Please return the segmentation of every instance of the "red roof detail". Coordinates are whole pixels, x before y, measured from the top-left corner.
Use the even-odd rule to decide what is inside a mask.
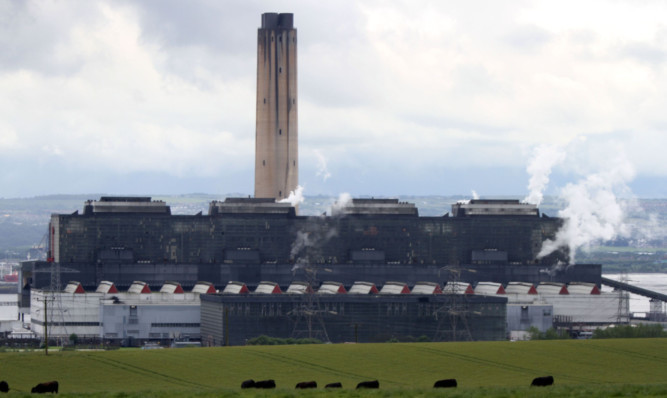
[[[501,284],[498,289],[496,293],[497,294],[506,294],[506,292],[502,284]]]
[[[272,294],[281,294],[282,292],[279,286],[279,285],[276,284],[272,292]]]
[[[404,285],[400,293],[401,294],[408,294],[410,293],[410,289],[409,288],[406,283],[406,285]]]
[[[142,289],[141,292],[141,294],[147,293],[151,293],[151,291],[148,285],[149,284],[145,284]]]
[[[441,288],[440,289],[440,285],[436,285],[434,289],[433,294],[443,294],[443,292]]]
[[[538,293],[534,285],[531,285],[531,286],[527,294],[537,295]]]
[[[85,291],[80,283],[77,286],[77,287],[74,292],[76,294],[86,293],[85,292]]]
[[[559,292],[560,295],[568,295],[569,293],[569,292],[565,285],[563,285]]]
[[[590,294],[593,295],[599,295],[601,294],[600,289],[596,286],[594,286]]]
[[[371,288],[369,293],[372,294],[379,294],[379,291],[375,285],[374,283]]]
[[[474,294],[474,291],[471,285],[469,283],[464,293],[465,294],[470,294],[470,295]]]

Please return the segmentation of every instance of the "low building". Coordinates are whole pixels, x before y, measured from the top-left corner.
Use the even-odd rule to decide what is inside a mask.
[[[436,294],[424,295],[399,293],[393,294],[354,294],[351,288],[348,294],[216,294],[201,296],[201,336],[203,345],[243,345],[249,339],[263,335],[285,338],[315,337],[321,340],[337,343],[348,342],[384,342],[391,339],[408,340],[424,336],[433,341],[472,340],[504,340],[506,336],[506,298],[481,296]]]

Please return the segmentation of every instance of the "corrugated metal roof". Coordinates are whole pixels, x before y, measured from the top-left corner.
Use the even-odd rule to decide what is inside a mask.
[[[118,293],[118,291],[113,282],[109,281],[101,281],[96,290],[97,293]]]
[[[181,294],[185,293],[184,292],[179,282],[171,281],[166,281],[160,290],[160,293]]]
[[[80,282],[76,281],[69,281],[67,285],[64,290],[64,292],[69,293],[74,293],[78,294],[85,293],[85,291],[82,286]]]
[[[318,290],[318,293],[329,294],[342,294],[347,293],[342,283],[336,282],[327,281],[322,283]]]
[[[151,293],[151,291],[147,283],[146,283],[142,281],[134,281],[128,290],[128,293],[141,294],[147,293]]]
[[[195,285],[192,290],[192,293],[205,294],[211,294],[216,293],[216,291],[215,287],[212,283],[203,281],[198,281]]]
[[[535,287],[532,283],[524,282],[509,282],[505,289],[507,294],[532,294],[536,295],[537,291]]]
[[[470,284],[466,282],[449,282],[444,286],[443,293],[446,294],[475,294],[474,290]]]
[[[474,289],[475,294],[480,295],[491,295],[506,294],[506,291],[501,283],[491,282],[479,282]]]
[[[564,295],[569,294],[566,286],[564,283],[548,282],[542,282],[537,286],[537,290],[539,294],[559,294]]]
[[[350,289],[349,288],[348,294],[378,294],[379,292],[375,284],[370,282],[356,281]]]
[[[386,282],[382,287],[379,293],[382,294],[409,294],[410,290],[406,283],[400,282]]]
[[[417,282],[412,289],[411,294],[442,294],[442,290],[439,284],[432,282]]]
[[[288,287],[286,291],[286,293],[291,294],[297,294],[312,293],[313,291],[308,282],[293,281]]]
[[[590,294],[597,295],[601,294],[600,290],[595,283],[575,282],[571,282],[568,286],[568,290],[570,294]]]
[[[254,293],[263,294],[279,294],[283,292],[281,290],[277,283],[273,282],[263,281],[258,284],[258,285]]]

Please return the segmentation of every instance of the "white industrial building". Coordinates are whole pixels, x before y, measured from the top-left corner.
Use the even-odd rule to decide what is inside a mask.
[[[200,294],[216,292],[212,285],[204,283],[197,284],[192,292],[185,292],[177,282],[166,282],[159,292],[152,292],[146,283],[137,281],[125,292],[119,292],[112,282],[103,281],[95,292],[85,292],[78,282],[70,282],[62,292],[55,292],[40,290],[31,290],[31,320],[32,330],[39,338],[43,338],[46,324],[49,338],[60,339],[68,339],[70,335],[75,334],[80,338],[92,338],[122,340],[142,340],[171,339],[186,336],[199,339],[200,307]]]

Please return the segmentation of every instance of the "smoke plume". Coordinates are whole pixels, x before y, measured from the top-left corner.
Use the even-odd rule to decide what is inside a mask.
[[[570,264],[574,264],[577,248],[587,248],[593,243],[611,240],[619,236],[626,236],[629,232],[629,228],[625,223],[626,203],[618,198],[617,194],[628,194],[629,190],[626,184],[634,178],[634,169],[625,157],[621,150],[617,149],[616,156],[608,156],[605,163],[597,165],[601,170],[593,173],[575,183],[567,184],[561,191],[560,196],[567,204],[565,209],[559,212],[559,216],[565,220],[562,227],[557,233],[554,239],[545,241],[538,256],[540,258],[552,253],[560,248],[567,247],[570,253]],[[550,159],[558,159],[557,155]]]
[[[529,193],[524,202],[530,203],[539,206],[543,199],[543,192],[549,181],[552,168],[557,164],[561,162],[565,159],[565,152],[561,149],[557,147],[548,145],[540,145],[534,149],[532,156],[527,167],[527,171],[530,176],[528,187]]]
[[[277,202],[282,203],[290,203],[291,205],[295,207],[299,204],[304,202],[304,198],[303,194],[304,188],[305,187],[298,185],[295,191],[291,191],[288,197]]]
[[[316,176],[321,177],[323,181],[325,181],[329,178],[331,177],[331,173],[328,171],[326,158],[323,156],[319,150],[314,150],[314,152],[318,160]]]

